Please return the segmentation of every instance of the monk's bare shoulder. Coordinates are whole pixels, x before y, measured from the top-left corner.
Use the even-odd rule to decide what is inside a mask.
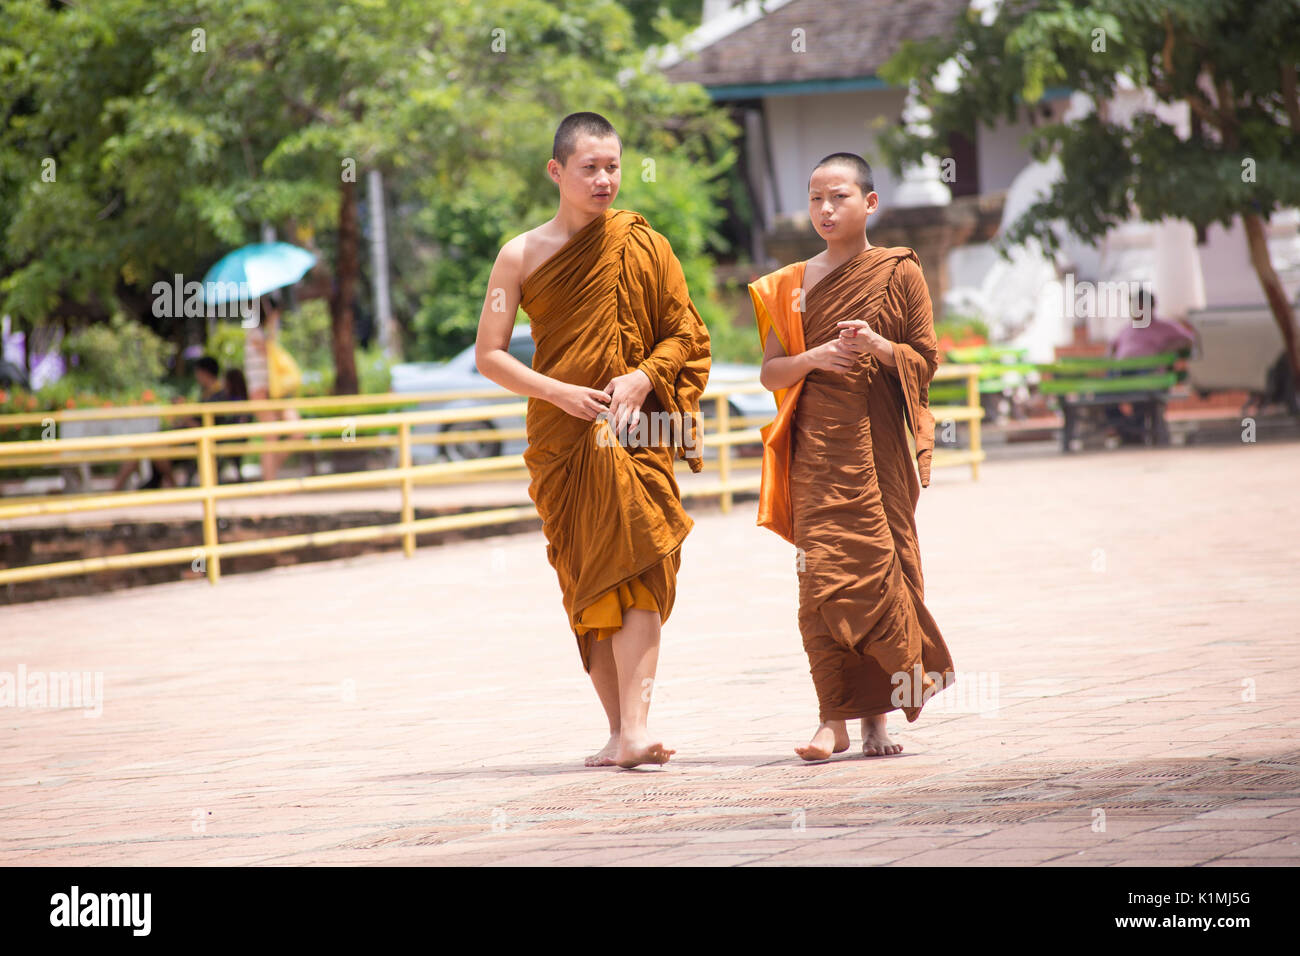
[[[525,240],[527,232],[509,240],[503,245],[498,254],[493,270],[494,281],[500,284],[508,284],[517,291],[525,275],[524,262]]]
[[[815,286],[834,268],[825,249],[803,262],[803,280],[802,284],[805,289],[810,289]],[[800,262],[795,262],[784,268],[792,271],[799,268]]]
[[[561,249],[570,238],[562,232],[556,221],[552,219],[511,239],[501,251],[513,245],[512,256],[517,257],[519,264],[519,275],[521,283]]]

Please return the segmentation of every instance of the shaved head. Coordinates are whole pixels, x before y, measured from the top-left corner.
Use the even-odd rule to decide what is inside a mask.
[[[613,137],[618,140],[621,154],[621,140],[612,124],[601,115],[593,112],[577,112],[566,116],[559,125],[555,135],[553,147],[553,158],[562,165],[566,164],[576,148],[579,137],[585,134],[597,138]]]
[[[860,188],[863,196],[875,190],[872,170],[868,163],[859,155],[847,152],[838,152],[829,155],[822,159],[814,168],[813,173],[826,166],[841,166],[850,171],[851,176]],[[809,185],[811,188],[811,175]]]

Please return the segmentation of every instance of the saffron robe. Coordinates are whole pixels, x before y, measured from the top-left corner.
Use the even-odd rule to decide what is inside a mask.
[[[564,382],[603,390],[612,378],[641,368],[654,386],[641,407],[643,416],[661,416],[646,441],[620,443],[608,421],[580,419],[541,399],[529,399],[526,417],[527,448],[523,456],[530,474],[529,493],[542,519],[548,557],[557,574],[565,606],[585,670],[589,670],[592,641],[611,637],[622,625],[622,611],[634,606],[658,611],[666,622],[674,604],[681,543],[694,525],[683,509],[673,469],[675,457],[685,459],[694,473],[703,469],[699,404],[711,364],[708,331],[690,298],[681,267],[667,240],[634,211],[609,209],[589,223],[521,283],[521,306],[530,318],[536,371]]]
[[[794,263],[749,285],[761,341],[775,333],[789,356],[839,337],[838,321],[862,318],[893,345],[896,368],[883,365],[868,353],[847,373],[815,369],[790,388],[776,391],[778,414],[761,432],[765,441],[757,525],[771,529],[798,547],[799,626],[818,697],[821,721],[859,718],[902,709],[909,723],[917,718],[925,701],[955,680],[951,657],[936,623],[923,602],[924,590],[915,519],[920,487],[929,485],[934,422],[928,407],[928,387],[939,362],[930,301],[918,258],[911,249],[871,247],[832,270],[810,290],[803,289],[804,262]],[[908,429],[915,442],[916,466],[909,448]]]

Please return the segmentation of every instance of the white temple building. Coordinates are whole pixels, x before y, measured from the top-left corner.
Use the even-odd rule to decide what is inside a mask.
[[[1053,89],[1014,123],[974,124],[974,137],[949,143],[955,176],[943,175],[937,158],[898,177],[883,164],[878,140],[885,125],[926,122],[926,110],[908,91],[888,86],[875,72],[905,41],[941,34],[970,7],[995,16],[996,4],[985,0],[751,0],[705,0],[705,21],[678,50],[670,50],[659,64],[671,80],[701,82],[716,102],[727,105],[743,132],[740,161],[757,219],[749,247],[754,263],[765,266],[792,260],[819,241],[808,226],[806,187],[807,173],[822,156],[841,150],[857,151],[872,163],[882,210],[869,227],[871,241],[912,245],[921,255],[936,303],[945,315],[977,316],[988,324],[992,341],[1025,347],[1031,361],[1051,361],[1056,347],[1074,342],[1080,325],[1090,341],[1108,341],[1129,318],[1127,296],[1117,300],[1116,291],[1149,283],[1161,318],[1183,318],[1197,310],[1229,307],[1257,309],[1266,305],[1240,223],[1209,227],[1200,245],[1189,222],[1129,222],[1112,230],[1100,243],[1083,243],[1063,235],[1061,253],[1050,258],[1033,244],[1014,249],[1008,262],[992,244],[1060,175],[1059,164],[1034,162],[1022,140],[1034,124],[1093,109],[1086,95]],[[1268,228],[1273,263],[1293,301],[1300,287],[1300,212],[1275,214]],[[1128,85],[1106,104],[1109,116],[1121,120],[1149,110],[1186,131],[1187,107],[1158,103],[1150,91]]]

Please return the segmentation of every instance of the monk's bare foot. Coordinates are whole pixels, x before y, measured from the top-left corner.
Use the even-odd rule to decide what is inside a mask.
[[[795,748],[796,754],[806,761],[826,760],[834,753],[840,753],[848,749],[850,741],[844,721],[831,721],[820,724],[808,746]]]
[[[615,733],[610,736],[608,741],[600,751],[587,757],[584,764],[588,767],[595,767],[614,766],[619,744],[619,735]]]
[[[899,754],[903,749],[902,745],[894,743],[888,736],[886,732],[886,719],[884,715],[871,718],[864,718],[861,723],[862,727],[863,742],[862,751],[865,756],[881,756]]]
[[[654,741],[646,734],[635,736],[625,734],[620,736],[614,761],[620,768],[629,769],[646,763],[657,764],[667,763],[676,750],[666,749],[661,742]]]

